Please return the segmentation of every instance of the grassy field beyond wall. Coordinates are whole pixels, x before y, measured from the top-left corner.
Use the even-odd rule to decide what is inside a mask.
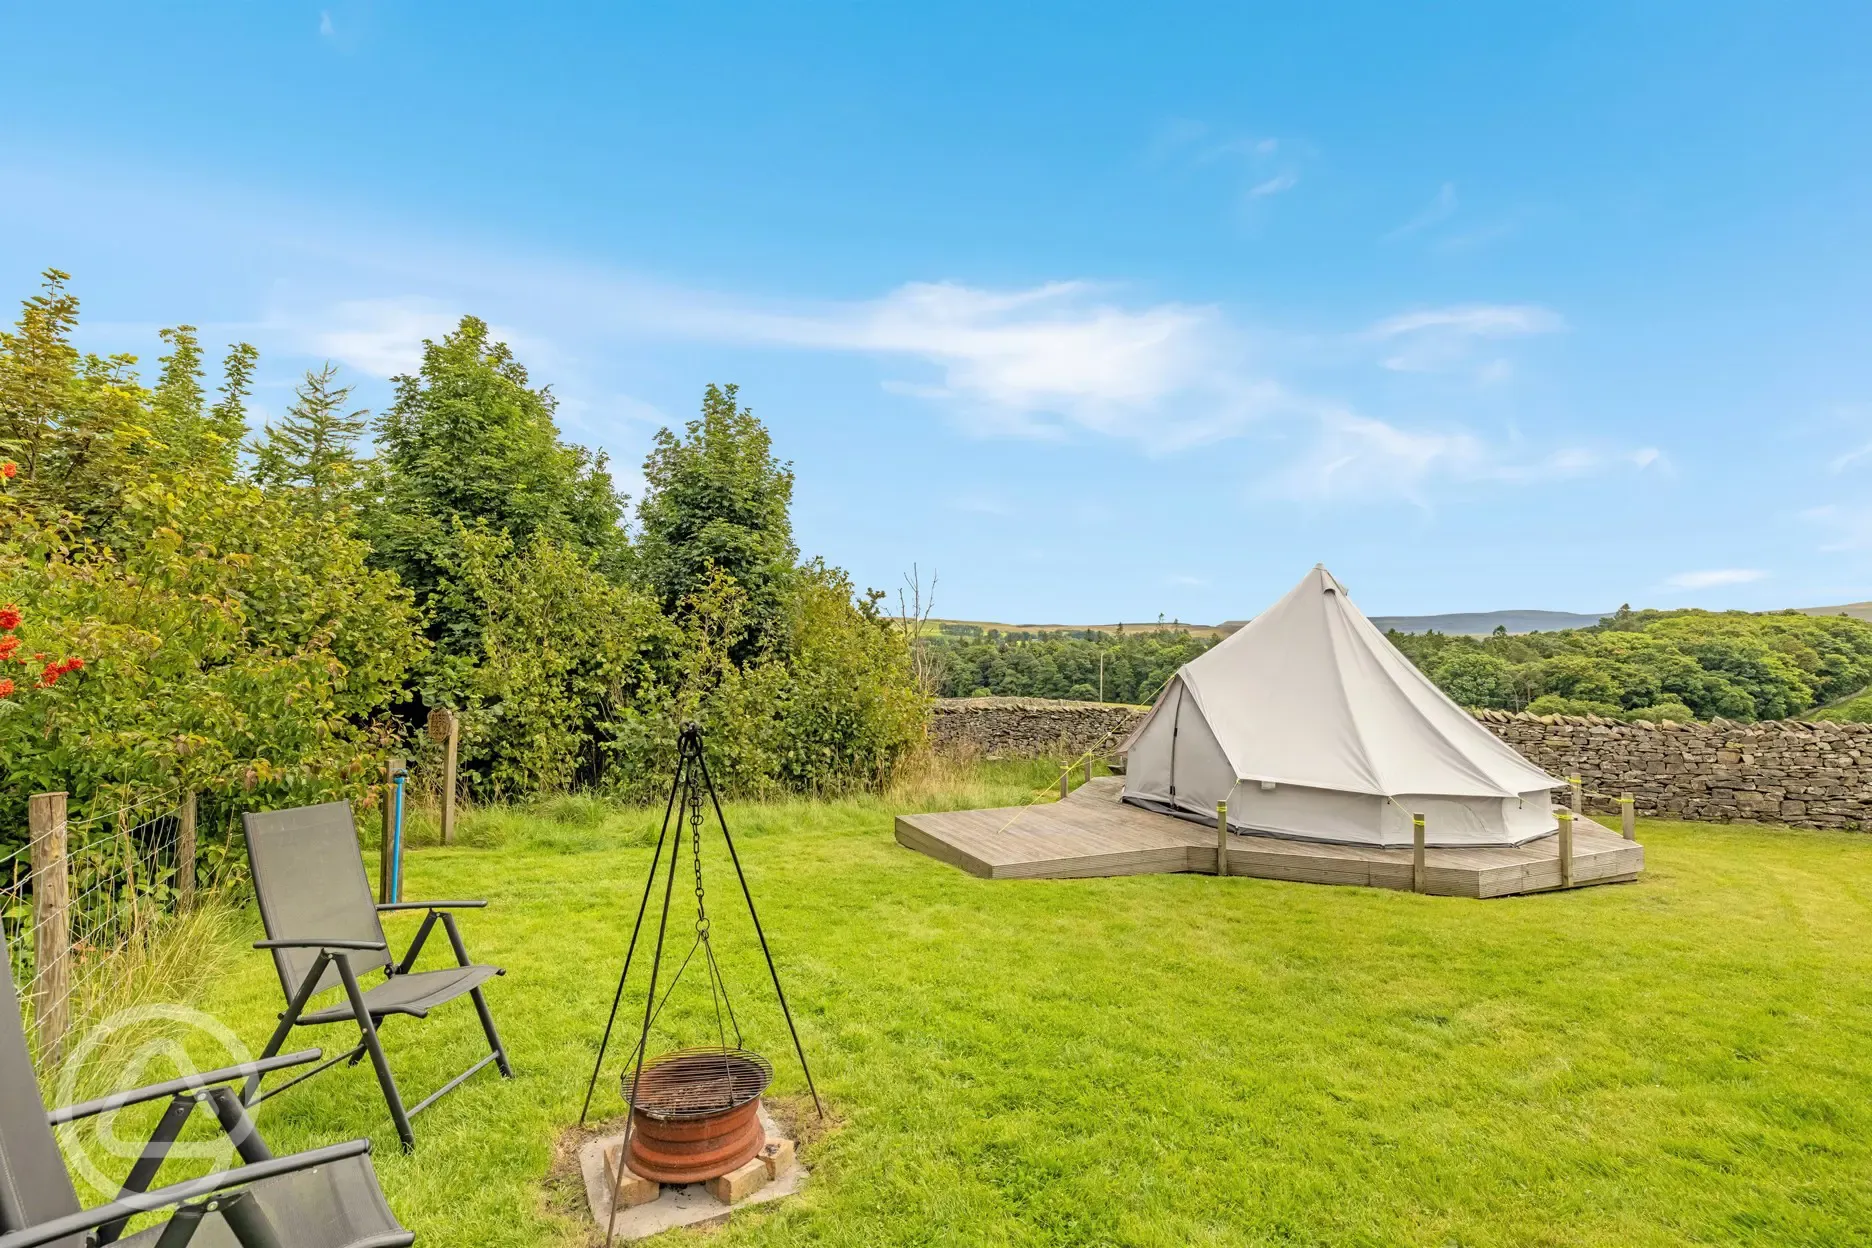
[[[890,830],[897,809],[1017,803],[1055,775],[1037,763],[937,778],[896,799],[730,807],[730,818],[832,1120],[804,1154],[814,1173],[804,1194],[733,1222],[709,1242],[733,1245],[1467,1245],[1853,1244],[1872,1234],[1872,838],[1842,833],[1641,822],[1649,869],[1638,884],[1486,902],[1201,876],[986,883],[897,847]],[[367,1068],[334,1072],[265,1106],[261,1124],[282,1151],[370,1134],[389,1201],[427,1245],[585,1245],[590,1239],[554,1145],[575,1120],[648,860],[654,815],[568,800],[537,809],[475,812],[459,847],[411,856],[408,896],[489,898],[462,922],[472,952],[509,968],[488,994],[515,1056],[516,1082],[481,1075],[419,1119],[417,1153],[400,1154]],[[711,914],[750,1044],[775,1058],[780,1108],[798,1115],[805,1091],[724,861],[710,851]],[[477,1056],[474,1011],[461,1001],[420,1024],[392,1019],[385,1044],[410,1093],[422,1094]],[[197,1000],[257,1050],[281,1003],[265,956],[235,949],[235,972]],[[652,1049],[714,1036],[701,982],[669,1006]],[[693,897],[680,886],[671,931],[680,955],[693,928]],[[615,1056],[598,1088],[599,1115],[620,1112]],[[407,940],[417,918],[393,919],[393,942]],[[335,1050],[347,1033],[305,1036]]]

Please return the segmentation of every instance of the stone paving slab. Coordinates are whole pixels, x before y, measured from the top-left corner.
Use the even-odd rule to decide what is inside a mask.
[[[737,1209],[773,1201],[799,1191],[810,1172],[794,1159],[777,1176],[738,1203],[728,1206],[709,1194],[704,1184],[664,1185],[658,1199],[618,1211],[614,1238],[620,1243],[639,1240],[676,1227],[720,1226]],[[611,1219],[611,1193],[603,1158],[604,1150],[622,1139],[621,1133],[589,1141],[579,1151],[579,1163],[591,1211],[601,1232]],[[759,1118],[769,1138],[784,1138],[763,1104]]]

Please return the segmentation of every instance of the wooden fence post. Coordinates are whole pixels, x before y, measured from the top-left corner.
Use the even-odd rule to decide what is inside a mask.
[[[1094,760],[1089,754],[1084,763],[1084,774],[1085,782],[1089,784],[1094,778]]]
[[[1578,775],[1569,776],[1569,807],[1572,813],[1576,816],[1583,814],[1583,787],[1582,778]]]
[[[1573,812],[1563,809],[1558,814],[1558,849],[1561,883],[1562,888],[1571,888],[1574,882],[1573,861]]]
[[[33,890],[35,947],[35,1019],[43,1058],[55,1061],[69,1022],[70,949],[69,942],[69,882],[67,862],[67,793],[59,792],[32,795],[29,800],[30,848]]]
[[[194,907],[196,887],[198,797],[193,789],[184,793],[178,812],[178,831],[176,857],[177,908],[180,913],[187,913]]]
[[[457,759],[460,720],[455,711],[445,708],[431,710],[427,725],[430,737],[437,742],[445,742],[445,755],[441,802],[441,841],[445,846],[453,842],[455,816]]]
[[[1425,814],[1415,812],[1412,816],[1413,838],[1412,879],[1412,890],[1420,894],[1426,891],[1426,825]]]
[[[1629,841],[1635,841],[1635,799],[1629,792],[1620,796],[1622,831],[1624,838]]]
[[[1216,875],[1224,877],[1229,875],[1228,857],[1229,853],[1228,836],[1227,805],[1226,801],[1218,801],[1217,806],[1217,862]]]
[[[387,904],[392,900],[391,891],[394,817],[394,777],[396,769],[396,759],[386,759],[381,799],[382,809],[380,847],[379,904]]]
[[[457,791],[457,764],[460,718],[452,709],[448,714],[448,731],[445,760],[445,786],[443,798],[441,839],[444,845],[452,844],[454,837]]]

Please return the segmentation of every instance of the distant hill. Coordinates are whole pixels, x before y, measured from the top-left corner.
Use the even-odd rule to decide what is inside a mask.
[[[1501,610],[1495,611],[1416,616],[1372,616],[1370,621],[1382,631],[1396,631],[1404,633],[1421,633],[1433,631],[1444,634],[1481,636],[1491,634],[1500,626],[1511,634],[1554,631],[1595,626],[1609,612],[1591,614],[1538,610]]]
[[[1858,602],[1836,606],[1800,608],[1796,609],[1802,614],[1821,616],[1845,615],[1872,622],[1872,602]]]
[[[1538,610],[1504,610],[1415,616],[1369,616],[1379,630],[1414,634],[1434,631],[1449,635],[1485,636],[1501,626],[1510,634],[1554,631],[1595,626],[1612,611],[1595,614]],[[1247,620],[1231,620],[1215,625],[1175,622],[1142,622],[1117,625],[1020,624],[931,619],[929,631],[953,631],[956,626],[1013,632],[1041,633],[1086,631],[1127,632],[1186,631],[1195,635],[1228,636],[1243,626]],[[1818,616],[1846,615],[1872,623],[1872,601],[1794,609],[1801,613]]]

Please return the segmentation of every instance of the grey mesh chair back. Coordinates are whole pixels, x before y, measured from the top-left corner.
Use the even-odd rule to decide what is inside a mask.
[[[386,941],[360,853],[349,804],[343,801],[286,810],[244,814],[243,820],[256,896],[267,935],[275,939]],[[314,948],[272,950],[283,990],[289,999],[302,983],[319,954]],[[388,950],[352,953],[349,961],[356,974],[392,964]],[[318,981],[317,993],[340,986],[339,972],[329,965]]]
[[[268,938],[256,946],[272,953],[286,1003],[262,1059],[278,1054],[294,1027],[352,1023],[358,1027],[358,1046],[267,1092],[258,1073],[247,1080],[240,1098],[249,1107],[325,1069],[369,1057],[405,1149],[415,1146],[410,1119],[486,1065],[495,1064],[505,1079],[514,1074],[482,992],[482,984],[504,970],[470,960],[452,910],[484,908],[486,901],[374,902],[348,803],[336,803],[243,815],[255,891]],[[487,1055],[412,1107],[406,1108],[377,1032],[389,1016],[427,1017],[431,1010],[460,996],[471,997],[490,1047]],[[391,956],[379,912],[427,911],[400,962]],[[446,932],[457,965],[427,970],[414,969],[429,935],[439,925]],[[342,1000],[329,1006],[312,1006],[312,998],[329,989],[342,989]],[[358,980],[361,974],[380,968],[386,978],[366,990]]]
[[[81,1207],[47,1117],[24,1034],[18,996],[8,974],[0,1020],[0,1231],[17,1231],[77,1212]],[[77,1248],[86,1238],[80,1234],[58,1241],[58,1248]]]

